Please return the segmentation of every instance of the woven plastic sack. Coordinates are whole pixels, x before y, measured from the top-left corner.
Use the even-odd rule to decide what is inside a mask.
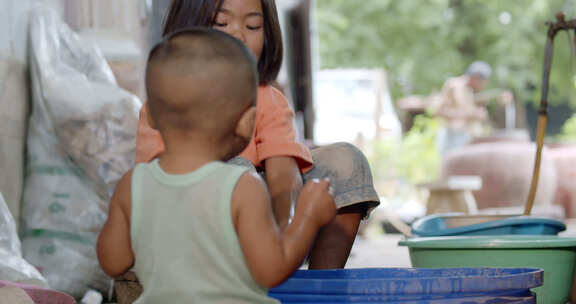
[[[119,179],[133,164],[138,114],[141,103],[135,96],[118,87],[111,71],[100,51],[90,43],[83,41],[50,9],[38,5],[31,11],[30,38],[30,61],[33,101],[27,141],[28,149],[26,177],[22,213],[24,257],[41,270],[51,288],[65,292],[79,298],[90,288],[107,293],[110,280],[99,267],[95,247],[98,234],[106,218],[110,195]]]
[[[46,282],[43,276],[35,268],[22,258],[21,245],[18,235],[15,222],[6,204],[1,192],[0,193],[0,279],[7,281],[33,284],[45,286]]]

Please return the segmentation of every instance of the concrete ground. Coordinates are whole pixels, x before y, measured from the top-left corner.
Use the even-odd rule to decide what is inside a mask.
[[[397,243],[404,238],[402,234],[384,234],[379,236],[370,238],[358,237],[355,242],[349,259],[345,268],[385,267],[389,268],[398,267],[411,267],[408,249],[405,247],[398,246]]]

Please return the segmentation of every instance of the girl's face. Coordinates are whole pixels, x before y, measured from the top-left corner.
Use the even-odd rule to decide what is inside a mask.
[[[262,52],[264,41],[264,19],[261,0],[221,0],[224,1],[220,10],[217,14],[213,28],[227,33],[242,41],[253,53],[258,61]]]

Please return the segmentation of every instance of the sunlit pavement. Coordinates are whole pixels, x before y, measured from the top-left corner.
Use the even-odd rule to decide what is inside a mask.
[[[408,250],[406,247],[401,247],[397,245],[400,240],[404,238],[404,236],[400,234],[384,234],[368,238],[358,237],[355,242],[349,259],[345,268],[385,267],[411,267]]]

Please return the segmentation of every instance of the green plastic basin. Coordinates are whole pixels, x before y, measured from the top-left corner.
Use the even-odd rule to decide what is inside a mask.
[[[462,236],[413,238],[398,242],[400,246],[407,246],[409,249],[412,266],[419,268],[448,268],[471,267],[536,267],[544,269],[544,286],[535,289],[538,303],[547,304],[563,304],[568,302],[573,279],[574,266],[576,258],[576,238],[571,238],[552,236],[529,236],[511,235],[509,236]]]

